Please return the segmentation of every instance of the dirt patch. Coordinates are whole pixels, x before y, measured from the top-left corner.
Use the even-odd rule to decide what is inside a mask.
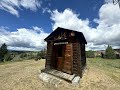
[[[104,71],[93,67],[88,67],[85,73],[84,74],[84,75],[81,81],[81,85],[80,86],[82,90],[119,90],[120,86],[120,85],[108,76],[106,75]]]

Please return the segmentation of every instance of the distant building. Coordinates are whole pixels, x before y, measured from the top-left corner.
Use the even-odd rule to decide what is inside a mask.
[[[105,53],[105,51],[103,50],[99,50],[101,51],[96,51],[95,53],[95,57],[101,57],[103,53],[104,55]]]
[[[118,59],[120,58],[120,49],[114,49],[116,56],[117,60]]]
[[[96,58],[98,56],[104,58],[105,52],[105,50],[99,50],[101,51],[96,51],[95,54]],[[120,57],[120,49],[113,49],[117,59],[119,59]]]

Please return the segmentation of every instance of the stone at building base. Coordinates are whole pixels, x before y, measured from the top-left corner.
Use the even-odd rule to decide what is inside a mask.
[[[75,85],[80,83],[80,78],[81,77],[77,76],[73,78],[75,79],[72,80],[72,84],[74,84]]]
[[[70,79],[69,80],[66,80],[67,79],[61,78],[61,76],[59,77],[57,73],[57,77],[56,74],[53,75],[51,73],[50,74],[45,72],[43,72],[39,75],[39,77],[43,81],[55,85],[57,87],[59,84],[62,83],[63,80],[69,81],[68,82],[72,83],[73,85],[78,85],[80,83],[80,77],[79,76],[74,76],[75,77],[69,75],[69,77],[73,77],[70,82]],[[64,76],[67,75],[63,73]],[[58,71],[59,72],[59,71]],[[60,75],[60,74],[59,75]],[[67,76],[68,76],[68,75]]]
[[[48,69],[45,69],[41,71],[43,72],[51,75],[65,80],[69,82],[72,82],[73,78],[74,80],[75,74],[72,75],[65,73],[64,72],[53,69],[49,69],[48,71]]]
[[[39,78],[43,81],[51,84],[56,86],[56,87],[60,84],[62,80],[56,77],[46,73],[42,72],[39,76]]]

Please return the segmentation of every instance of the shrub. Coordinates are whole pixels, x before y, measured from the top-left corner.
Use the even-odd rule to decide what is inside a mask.
[[[91,51],[87,51],[86,54],[87,58],[94,58],[95,56],[94,51],[90,50]]]
[[[41,50],[41,51],[37,53],[35,61],[36,60],[45,59],[46,57],[46,50],[44,49],[45,50]]]
[[[4,56],[4,61],[11,61],[12,59],[11,55],[12,54],[8,53]]]

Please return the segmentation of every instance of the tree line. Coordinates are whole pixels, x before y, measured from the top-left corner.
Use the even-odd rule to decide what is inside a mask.
[[[0,62],[11,61],[27,60],[33,59],[36,60],[45,59],[46,57],[46,49],[44,49],[40,51],[12,51],[7,49],[7,45],[5,43],[1,45],[0,50]]]
[[[28,60],[33,59],[37,61],[38,60],[47,58],[46,57],[46,51],[48,50],[44,49],[38,52],[30,51],[9,51],[7,48],[7,46],[4,42],[0,48],[0,62],[9,61],[24,60]],[[101,53],[101,56],[99,57],[110,59],[116,59],[116,55],[115,55],[114,51],[110,45],[109,44],[105,51],[105,53]],[[86,57],[89,58],[94,58],[95,56],[95,51],[89,50],[91,51],[86,51]]]
[[[102,54],[98,57],[109,59],[116,59],[117,58],[115,52],[112,48],[112,46],[108,45],[105,51],[105,53],[100,53]],[[90,50],[86,52],[86,57],[89,58],[95,58],[95,51]]]

